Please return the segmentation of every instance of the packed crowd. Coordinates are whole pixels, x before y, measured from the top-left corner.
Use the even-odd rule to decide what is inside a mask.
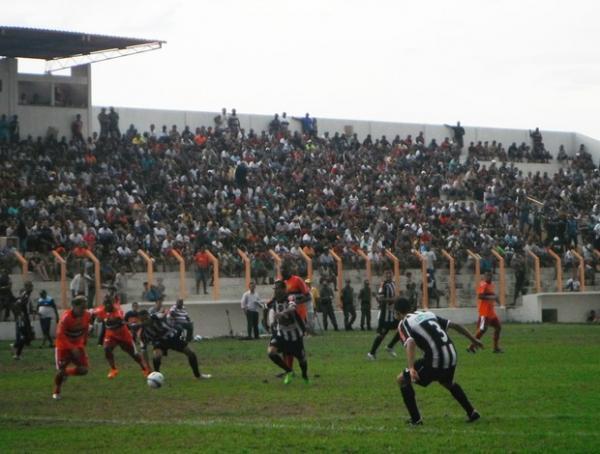
[[[421,134],[393,138],[319,133],[316,120],[308,115],[288,120],[287,115],[276,116],[262,132],[242,129],[235,110],[215,116],[214,125],[180,129],[177,125],[140,131],[132,124],[122,135],[116,110],[100,112],[100,133],[85,139],[81,133],[81,119],[74,120],[71,139],[17,137],[18,126],[0,137],[0,236],[18,237],[18,249],[28,252],[33,267],[44,278],[54,278],[50,251],[81,259],[90,248],[101,260],[103,280],[112,280],[120,270],[136,270],[138,248],[148,251],[164,269],[176,264],[169,251],[177,250],[192,266],[196,252],[202,245],[219,257],[224,275],[239,275],[243,267],[236,248],[249,253],[256,279],[264,281],[272,264],[269,248],[283,255],[300,257],[302,247],[325,273],[335,268],[328,250],[334,250],[351,266],[358,266],[361,259],[355,252],[357,247],[367,252],[377,272],[386,267],[385,248],[398,256],[404,269],[418,265],[412,251],[433,252],[431,260],[441,262],[441,248],[455,254],[460,268],[466,261],[467,247],[481,254],[484,263],[493,262],[492,249],[510,258],[528,247],[550,263],[545,247],[552,247],[563,255],[583,238],[590,266],[595,267],[593,249],[600,247],[600,172],[584,148],[556,176],[538,172],[523,174],[511,161],[521,159],[508,151],[500,162],[482,163],[478,159],[495,157],[502,147],[494,142],[463,150],[451,136],[440,143]],[[529,156],[536,150],[535,160],[550,160],[536,132]],[[290,121],[299,121],[302,131],[291,131]],[[10,256],[4,249],[0,255],[7,262]]]

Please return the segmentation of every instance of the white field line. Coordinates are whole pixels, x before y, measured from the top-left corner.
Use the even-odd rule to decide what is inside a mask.
[[[390,426],[356,426],[340,425],[335,423],[311,424],[302,422],[294,423],[266,423],[253,420],[230,420],[221,418],[211,419],[183,419],[165,422],[140,419],[139,420],[101,419],[86,419],[82,421],[52,416],[25,416],[0,414],[0,421],[12,423],[21,422],[34,422],[61,423],[73,425],[84,424],[131,426],[131,424],[151,426],[164,426],[175,423],[182,426],[205,427],[224,425],[228,427],[233,427],[268,430],[285,430],[341,433],[342,432],[369,433],[378,432],[404,432],[411,431],[438,434],[482,434],[502,436],[518,436],[529,437],[533,435],[560,438],[567,436],[574,436],[600,438],[600,430],[596,432],[571,431],[563,432],[542,432],[499,430],[478,430],[477,426],[482,423],[475,423],[467,429],[454,428],[450,429],[438,428],[426,425],[421,427],[415,428],[405,426],[403,418],[399,420],[398,425]],[[534,419],[577,418],[581,415],[537,415]],[[510,419],[518,420],[526,418],[530,420],[531,416],[515,416],[497,416],[493,418]],[[460,422],[456,424],[467,424]]]

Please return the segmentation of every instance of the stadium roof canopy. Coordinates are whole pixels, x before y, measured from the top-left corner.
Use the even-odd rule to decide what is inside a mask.
[[[0,56],[20,58],[41,59],[50,62],[62,62],[51,66],[52,70],[110,59],[161,48],[166,41],[131,38],[43,29],[0,26]]]

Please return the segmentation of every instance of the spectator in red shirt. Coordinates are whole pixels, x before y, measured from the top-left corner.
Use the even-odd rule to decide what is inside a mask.
[[[202,282],[204,294],[208,294],[207,289],[207,277],[209,273],[210,267],[210,257],[206,251],[204,246],[201,246],[194,256],[194,261],[196,265],[196,293],[199,294],[200,281]]]

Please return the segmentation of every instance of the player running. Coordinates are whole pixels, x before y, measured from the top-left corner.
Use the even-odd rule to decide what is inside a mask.
[[[268,356],[275,364],[285,371],[284,380],[284,384],[291,383],[293,376],[292,368],[286,363],[279,353],[297,358],[302,372],[302,376],[305,383],[309,384],[309,378],[307,373],[308,367],[306,355],[303,343],[303,337],[305,330],[303,319],[299,314],[293,296],[288,296],[286,285],[284,281],[279,280],[275,282],[274,291],[275,289],[274,298],[268,303],[269,313],[269,318],[272,336],[268,348]]]
[[[113,351],[117,345],[130,356],[141,368],[145,377],[150,373],[149,367],[145,365],[141,355],[136,350],[132,335],[125,321],[123,312],[120,305],[114,301],[110,295],[106,295],[102,306],[96,308],[92,311],[92,315],[102,321],[105,327],[105,331],[103,341],[103,345],[105,356],[110,367],[108,378],[113,379],[118,375],[119,371],[116,366]]]
[[[163,314],[158,313],[150,314],[148,310],[143,309],[139,313],[142,347],[147,364],[148,362],[147,348],[151,345],[153,349],[153,362],[154,370],[158,372],[160,371],[162,356],[166,356],[171,349],[186,355],[191,368],[195,377],[199,379],[208,379],[212,377],[210,374],[201,374],[199,370],[197,355],[188,347],[188,343],[184,340],[182,332],[168,324]]]
[[[410,301],[404,298],[399,298],[396,303],[396,312],[400,322],[398,329],[399,334],[405,346],[408,366],[397,378],[402,396],[411,418],[408,423],[412,425],[422,425],[422,419],[416,403],[415,395],[412,383],[427,387],[431,382],[436,381],[446,388],[465,410],[468,418],[466,422],[472,422],[479,419],[480,415],[473,407],[459,384],[454,382],[454,375],[457,362],[457,354],[453,343],[447,334],[447,330],[451,328],[468,338],[476,348],[483,348],[481,342],[462,326],[437,316],[433,313],[428,311],[419,311],[409,314],[411,305]],[[424,356],[415,361],[417,347],[424,352]]]
[[[499,341],[501,329],[501,323],[495,311],[494,305],[498,298],[495,293],[495,289],[492,283],[492,272],[485,272],[484,278],[480,283],[477,291],[478,297],[478,328],[475,336],[478,340],[486,333],[488,325],[494,327],[493,342],[493,353],[503,353],[503,351],[499,346]],[[470,353],[475,353],[475,345],[473,344],[466,350]]]
[[[85,349],[91,317],[90,313],[86,311],[86,296],[78,296],[71,301],[71,309],[66,311],[61,317],[56,330],[55,351],[57,373],[54,380],[55,385],[52,397],[56,400],[61,400],[61,391],[62,385],[68,376],[86,375],[88,371],[88,357]],[[72,362],[74,366],[68,367]]]
[[[384,275],[384,281],[379,288],[377,296],[377,300],[380,306],[378,321],[377,335],[374,340],[371,349],[367,354],[368,360],[375,360],[377,350],[384,339],[388,332],[392,331],[394,335],[386,347],[386,350],[391,357],[396,357],[394,347],[400,339],[399,335],[397,331],[398,323],[395,313],[394,305],[396,301],[396,286],[392,279],[392,275],[391,271],[387,270]]]

